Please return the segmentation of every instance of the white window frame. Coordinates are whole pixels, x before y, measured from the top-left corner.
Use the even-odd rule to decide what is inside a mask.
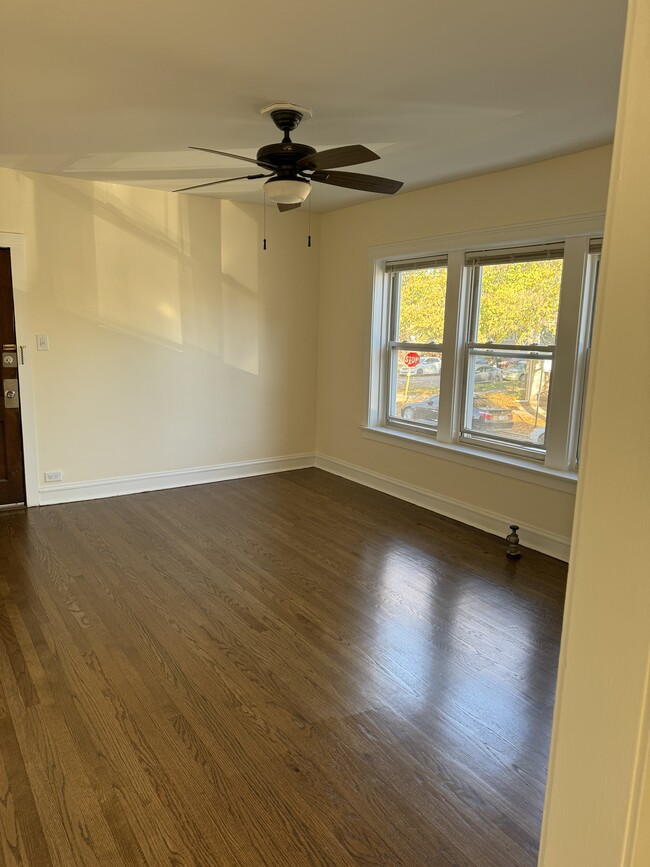
[[[416,342],[402,341],[398,339],[400,311],[397,303],[398,292],[401,287],[401,274],[413,270],[440,267],[448,268],[447,256],[432,258],[400,261],[400,267],[396,269],[391,268],[389,263],[383,266],[389,285],[389,327],[387,345],[389,356],[383,375],[386,380],[386,423],[400,425],[400,421],[390,414],[390,409],[395,403],[394,380],[392,373],[392,359],[396,358],[396,353],[400,351],[440,354],[444,359],[444,346],[442,342]]]
[[[435,452],[437,456],[566,490],[573,490],[576,477],[580,427],[589,345],[597,259],[594,240],[602,237],[605,215],[598,213],[561,220],[502,227],[488,231],[444,236],[374,248],[369,251],[372,280],[371,356],[367,423],[361,425],[367,437],[425,453]],[[548,408],[549,423],[544,450],[498,443],[470,442],[461,439],[471,301],[471,271],[466,265],[466,254],[477,250],[494,251],[512,248],[534,247],[547,244],[564,246],[564,260],[553,368],[553,379]],[[429,430],[388,417],[390,382],[388,339],[390,335],[391,297],[390,264],[401,262],[445,258],[447,262],[447,286],[444,333],[444,360],[442,366],[437,430]]]

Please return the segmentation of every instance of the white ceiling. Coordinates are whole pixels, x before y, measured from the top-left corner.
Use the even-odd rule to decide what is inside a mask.
[[[259,115],[260,108],[274,102],[292,102],[314,110],[291,137],[320,149],[361,143],[380,153],[381,159],[357,170],[404,180],[404,191],[608,143],[613,135],[626,6],[621,0],[335,0],[316,6],[297,0],[187,0],[23,1],[4,5],[2,23],[0,166],[130,184],[164,190],[257,171],[243,162],[185,149],[190,144],[254,157],[258,148],[281,138],[268,115]],[[313,184],[312,209],[325,211],[374,198],[372,194]],[[262,203],[262,181],[240,181],[192,193]]]

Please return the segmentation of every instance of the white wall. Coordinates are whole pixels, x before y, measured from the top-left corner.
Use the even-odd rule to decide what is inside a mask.
[[[634,0],[630,4],[597,311],[593,373],[589,386],[584,459],[579,481],[574,539],[570,566],[540,863],[544,867],[646,867],[650,864],[650,564],[648,541],[650,522],[650,387],[650,280],[648,274],[648,239],[650,235],[650,112],[650,3]],[[624,360],[626,376],[613,359]],[[613,412],[613,402],[625,412]]]
[[[63,488],[43,483],[43,471],[62,469],[68,498],[90,495],[87,485],[101,479],[129,478],[296,455],[319,453],[340,467],[354,467],[421,490],[467,510],[463,520],[497,516],[497,526],[516,520],[526,531],[568,547],[575,499],[571,488],[560,491],[361,438],[360,426],[366,415],[371,293],[367,254],[369,246],[604,211],[611,149],[601,149],[444,185],[315,217],[315,246],[307,249],[304,213],[268,211],[269,251],[261,250],[261,208],[135,188],[0,170],[0,232],[23,233],[26,237],[28,329],[18,340],[28,346],[34,384],[38,472],[43,503],[64,496]],[[49,333],[51,351],[35,352],[35,333]],[[315,396],[319,407],[316,435]]]
[[[600,148],[569,156],[452,183],[327,214],[322,220],[323,248],[321,276],[317,451],[334,460],[432,493],[437,498],[461,501],[468,509],[467,520],[504,516],[504,534],[511,519],[522,525],[522,543],[527,543],[526,530],[537,529],[539,536],[564,540],[568,551],[574,504],[574,490],[558,491],[450,462],[429,454],[425,455],[363,438],[360,427],[367,418],[371,295],[367,252],[370,247],[448,234],[461,233],[605,211],[611,148]]]
[[[319,244],[308,250],[303,213],[267,214],[268,251],[262,252],[262,208],[114,185],[2,170],[0,174],[0,232],[25,234],[28,326],[17,338],[28,347],[33,377],[39,476],[42,487],[44,470],[61,469],[67,484],[314,453]],[[35,333],[49,334],[50,352],[36,352]]]

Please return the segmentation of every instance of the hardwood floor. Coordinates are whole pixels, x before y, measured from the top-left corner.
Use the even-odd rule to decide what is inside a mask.
[[[562,563],[528,550],[518,563],[506,560],[504,541],[317,470],[305,470],[258,478],[0,514],[0,861],[1,865],[229,867],[233,865],[383,865],[413,867],[534,867],[540,830],[566,571]]]

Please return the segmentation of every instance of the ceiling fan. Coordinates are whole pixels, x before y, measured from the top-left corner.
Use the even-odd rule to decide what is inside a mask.
[[[280,212],[299,208],[309,195],[312,181],[352,189],[382,194],[394,194],[403,186],[403,182],[376,176],[335,170],[341,167],[355,165],[379,159],[379,155],[362,145],[350,145],[317,152],[315,148],[308,145],[292,142],[290,134],[300,123],[306,113],[311,115],[310,110],[285,103],[276,103],[261,110],[261,114],[269,112],[276,127],[284,133],[283,141],[264,146],[258,150],[256,159],[202,147],[192,147],[192,149],[229,157],[252,163],[270,173],[254,174],[199,184],[179,189],[173,192],[183,192],[213,185],[246,179],[252,180],[265,178],[265,192],[277,205]]]

